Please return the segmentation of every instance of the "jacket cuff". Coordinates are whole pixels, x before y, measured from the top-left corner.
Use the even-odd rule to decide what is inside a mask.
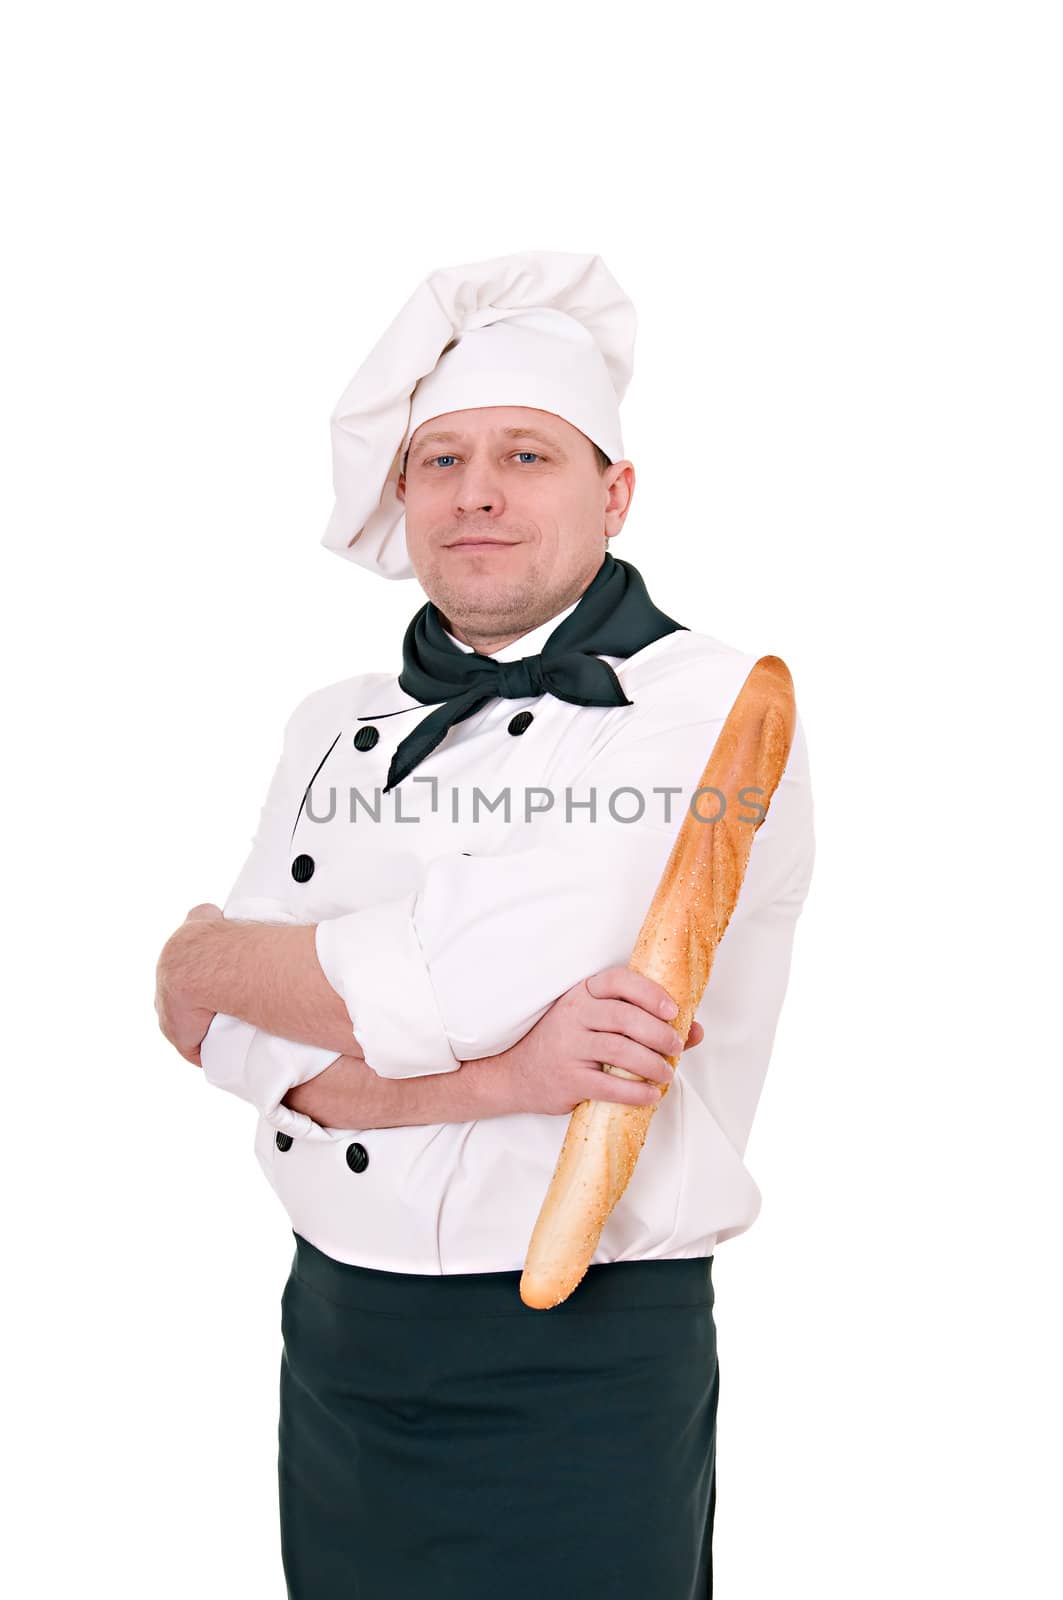
[[[462,1065],[451,1049],[413,919],[416,892],[404,897],[317,923],[315,939],[316,953],[325,977],[345,1002],[356,1038],[370,1067],[381,1077],[398,1079],[455,1071]]]
[[[242,1019],[219,1013],[214,1017],[199,1049],[204,1075],[212,1085],[227,1090],[254,1105],[267,1123],[294,1138],[329,1139],[328,1132],[304,1113],[294,1111],[280,1103],[290,1089],[319,1075],[340,1053],[333,1049],[287,1040],[258,1029]]]

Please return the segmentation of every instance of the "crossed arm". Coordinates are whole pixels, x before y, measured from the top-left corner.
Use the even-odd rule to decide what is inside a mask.
[[[645,1104],[643,1086],[600,1075],[600,1060],[605,1057],[666,1083],[673,1069],[667,1053],[700,1043],[705,1031],[695,1020],[685,1042],[664,1020],[677,1009],[664,990],[647,977],[620,967],[595,974],[560,998],[528,1034],[498,1054],[460,1062],[457,1071],[395,1080],[378,1076],[366,1062],[340,998],[325,977],[316,956],[313,925],[283,926],[225,919],[216,906],[197,906],[165,946],[159,962],[156,1006],[163,1031],[187,1059],[198,1062],[200,1044],[216,1007],[286,1038],[289,1028],[327,1049],[350,1043],[328,1067],[307,1082],[290,1088],[282,1103],[325,1127],[390,1127],[470,1121],[522,1111],[563,1113],[588,1096]]]
[[[337,1054],[363,1056],[343,1000],[324,975],[316,954],[314,924],[279,924],[227,919],[216,906],[198,906],[165,944],[158,963],[156,1007],[163,1031],[183,1056],[199,1066],[199,1047],[213,1013],[233,1015],[273,1034],[335,1050]]]
[[[287,925],[227,919],[216,905],[196,906],[163,947],[157,967],[156,1009],[162,1031],[184,1058],[200,1066],[200,1047],[215,1011],[235,1016],[272,1034],[336,1050],[337,1059],[311,1080],[290,1089],[283,1103],[326,1127],[394,1127],[464,1121],[504,1114],[516,1108],[509,1076],[498,1069],[509,1062],[513,1051],[461,1063],[457,1072],[398,1079],[382,1078],[371,1069],[355,1036],[345,1003],[325,977],[315,951],[315,924]]]

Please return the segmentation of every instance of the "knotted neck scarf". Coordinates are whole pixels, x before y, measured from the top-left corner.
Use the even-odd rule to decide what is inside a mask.
[[[547,692],[570,704],[613,707],[630,704],[613,669],[598,656],[609,655],[626,658],[673,631],[689,631],[654,605],[637,568],[607,552],[597,573],[572,612],[551,632],[540,653],[507,662],[460,649],[449,637],[436,606],[430,601],[414,615],[405,633],[399,687],[421,702],[443,704],[397,745],[390,765],[384,792],[391,790],[435,749],[452,726],[468,718],[493,699],[537,697]]]

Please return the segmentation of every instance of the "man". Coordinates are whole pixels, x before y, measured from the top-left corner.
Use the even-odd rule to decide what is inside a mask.
[[[742,892],[689,1038],[674,1034],[666,991],[626,966],[687,805],[711,821],[696,786],[723,721],[755,658],[674,621],[654,605],[637,570],[608,551],[629,512],[636,475],[622,447],[617,410],[630,374],[634,311],[598,257],[529,252],[432,273],[364,363],[333,414],[336,506],[324,543],[386,578],[415,576],[428,599],[405,631],[402,674],[366,673],[311,693],[292,715],[251,853],[224,908],[196,907],[160,956],[157,1005],[164,1033],[210,1080],[258,1107],[257,1156],[290,1217],[297,1248],[283,1297],[279,1477],[282,1548],[289,1593],[301,1600],[357,1593],[371,1598],[575,1595],[594,1583],[611,1596],[685,1600],[711,1593],[718,1379],[711,1273],[714,1248],[753,1223],[761,1197],[742,1160],[786,986],[794,926],[808,887],[814,853],[807,751],[800,720],[783,780],[756,835]],[[516,1290],[525,1253],[573,1108],[586,1098],[658,1106],[637,1166],[577,1290],[547,1313],[526,1308]]]

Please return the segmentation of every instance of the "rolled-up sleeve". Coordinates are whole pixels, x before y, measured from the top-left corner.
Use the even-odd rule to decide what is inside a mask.
[[[290,1089],[313,1078],[337,1058],[333,1050],[281,1038],[221,1012],[214,1017],[199,1050],[206,1081],[251,1103],[272,1126],[294,1138],[313,1137],[328,1138],[327,1132],[306,1115],[290,1109],[282,1103]]]

